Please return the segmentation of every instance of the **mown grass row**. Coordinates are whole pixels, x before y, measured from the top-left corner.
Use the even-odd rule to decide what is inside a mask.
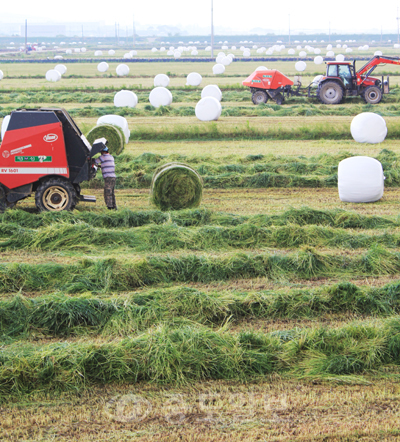
[[[233,322],[259,318],[267,320],[316,318],[328,314],[349,314],[373,316],[390,316],[400,313],[400,283],[396,282],[378,288],[362,287],[346,282],[304,290],[243,292],[227,291],[214,291],[206,292],[193,288],[180,286],[171,288],[142,291],[119,297],[71,296],[59,293],[27,299],[19,294],[10,299],[0,300],[0,336],[4,343],[6,339],[25,339],[32,333],[44,336],[54,336],[65,337],[73,335],[84,335],[125,336],[132,335],[161,323],[178,324],[186,320],[213,327],[220,327],[227,321]]]
[[[153,225],[130,229],[119,229],[97,228],[83,222],[72,225],[68,223],[57,223],[38,229],[26,229],[14,224],[0,224],[0,250],[37,250],[46,251],[77,250],[89,252],[120,247],[136,252],[149,253],[172,252],[176,250],[211,251],[236,250],[271,248],[297,248],[303,246],[329,248],[352,249],[368,248],[378,244],[390,248],[398,248],[400,244],[400,233],[386,232],[369,234],[356,232],[324,226],[301,226],[294,224],[277,227],[262,227],[247,223],[236,226],[224,226],[183,227],[172,223],[161,225]]]
[[[320,210],[304,206],[299,209],[291,208],[280,214],[268,215],[253,215],[247,216],[213,211],[205,208],[166,212],[156,210],[140,211],[135,211],[124,209],[114,212],[105,211],[101,212],[79,211],[46,212],[34,213],[19,209],[8,210],[0,214],[0,222],[5,236],[8,231],[12,234],[15,228],[34,229],[51,226],[55,224],[73,224],[86,223],[92,227],[103,228],[129,228],[150,225],[171,224],[184,227],[217,226],[237,226],[245,223],[251,225],[259,227],[284,226],[295,224],[300,226],[317,225],[339,228],[377,229],[400,226],[400,220],[376,216],[369,216],[360,214],[354,211],[347,211],[342,209]]]
[[[303,248],[291,253],[238,253],[219,255],[211,255],[187,254],[178,256],[164,255],[152,255],[133,260],[102,259],[92,260],[87,259],[71,264],[62,265],[51,262],[43,264],[13,263],[9,264],[5,263],[0,264],[0,293],[17,292],[21,290],[39,292],[59,289],[68,293],[76,293],[88,291],[96,292],[127,291],[140,287],[158,284],[221,281],[264,277],[273,280],[294,280],[336,277],[344,278],[389,275],[397,274],[400,270],[400,253],[391,252],[379,246],[374,245],[366,252],[353,256],[328,253],[320,253],[308,247]]]
[[[140,335],[108,343],[78,342],[65,342],[46,345],[10,345],[0,353],[0,395],[21,394],[37,390],[79,390],[94,384],[143,381],[184,384],[191,381],[213,379],[237,379],[243,381],[276,373],[309,378],[324,378],[348,381],[347,376],[358,375],[381,369],[388,365],[400,365],[400,322],[397,318],[372,322],[354,323],[337,329],[315,328],[268,334],[249,332],[233,334],[223,329],[214,331],[202,326],[191,324],[175,327],[160,325]]]

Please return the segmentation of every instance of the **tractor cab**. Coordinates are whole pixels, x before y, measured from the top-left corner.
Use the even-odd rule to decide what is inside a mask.
[[[342,83],[344,88],[349,91],[353,90],[357,88],[357,83],[354,66],[351,62],[328,62],[327,64],[326,77],[323,79],[334,79],[338,80]]]

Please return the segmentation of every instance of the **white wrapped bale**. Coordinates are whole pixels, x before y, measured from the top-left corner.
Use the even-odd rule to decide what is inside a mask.
[[[111,56],[115,55],[115,50],[110,49],[108,52],[108,55],[112,55]]]
[[[333,51],[328,51],[326,55],[328,57],[334,57],[334,55],[335,55]]]
[[[154,87],[168,87],[170,80],[168,76],[164,74],[159,74],[155,76],[154,81]]]
[[[56,65],[54,69],[58,71],[60,74],[61,75],[65,74],[66,70],[67,72],[67,67],[65,65],[61,64],[57,65]]]
[[[259,66],[254,70],[257,71],[263,71],[268,70],[268,68],[264,66]]]
[[[209,96],[201,99],[197,104],[195,110],[196,117],[201,121],[210,121],[217,120],[220,116],[222,111],[222,107],[220,102],[214,97]]]
[[[379,51],[375,51],[374,53],[374,56],[382,56],[382,52],[378,50]]]
[[[224,60],[225,55],[218,55],[215,60],[217,64],[218,62],[218,64],[221,63],[222,63],[223,58]]]
[[[345,58],[346,57],[342,54],[339,54],[335,57],[336,61],[341,62],[343,62]]]
[[[187,76],[187,80],[186,85],[191,86],[198,86],[201,84],[202,80],[202,76],[194,71]]]
[[[192,50],[191,53],[192,56],[197,56],[198,55],[198,51],[196,50]]]
[[[97,120],[97,125],[105,124],[109,124],[120,127],[122,130],[124,134],[125,138],[125,142],[128,143],[129,142],[130,132],[126,118],[123,117],[118,115],[104,115]]]
[[[98,71],[102,73],[106,72],[109,68],[109,66],[106,62],[102,62],[98,64],[97,69]]]
[[[323,63],[323,57],[321,56],[316,56],[314,59],[314,63],[318,65]]]
[[[299,54],[299,55],[301,58],[305,58],[307,56],[307,52],[305,51],[301,51]]]
[[[345,52],[347,53],[351,53],[352,52],[352,48],[348,48],[350,47],[346,48]]]
[[[125,64],[121,64],[117,66],[116,71],[117,75],[120,76],[125,76],[129,74],[129,67]]]
[[[66,49],[65,53],[68,54],[72,54],[72,50],[70,49]]]
[[[225,66],[227,66],[231,64],[232,62],[232,58],[229,56],[224,56],[221,61],[221,65],[222,64]]]
[[[204,87],[201,94],[201,98],[212,97],[216,98],[219,101],[223,100],[222,99],[222,93],[220,89],[217,85],[208,85]]]
[[[98,50],[94,52],[94,55],[97,56],[102,56],[102,51],[100,50]]]
[[[212,69],[214,75],[219,75],[224,73],[225,71],[225,66],[222,64],[215,64]]]
[[[319,55],[321,53],[321,49],[317,48],[314,49],[314,54]]]
[[[384,141],[387,134],[387,127],[384,118],[377,114],[370,112],[366,112],[360,114],[353,118],[350,128],[351,134],[355,141],[361,143],[366,143],[375,144],[380,143]]]
[[[53,69],[46,71],[46,76],[45,76],[47,81],[54,82],[60,81],[61,77],[61,75],[57,70]]]
[[[305,70],[306,68],[306,63],[304,61],[300,61],[295,64],[295,69],[299,72],[301,72]]]
[[[3,118],[1,129],[1,140],[5,139],[4,138],[4,135],[8,127],[8,126],[10,119],[10,115],[8,115]]]
[[[338,167],[338,190],[340,200],[344,202],[361,203],[365,203],[377,201],[383,196],[384,190],[384,177],[382,165],[379,161],[373,158],[362,156],[351,157],[341,161]]]
[[[4,77],[3,71],[0,70],[0,79],[1,81]]]
[[[173,99],[172,94],[169,90],[164,87],[156,87],[150,92],[149,99],[151,105],[157,108],[161,106],[167,106],[171,105]]]
[[[288,52],[289,55],[294,55],[295,54],[295,50],[293,49],[289,49]]]
[[[138,98],[137,96],[134,92],[126,90],[122,90],[118,92],[117,92],[114,97],[114,106],[119,107],[128,107],[132,108],[136,107],[136,106],[138,102]]]

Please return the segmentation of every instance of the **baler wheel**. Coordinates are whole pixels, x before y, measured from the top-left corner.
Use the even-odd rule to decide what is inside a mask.
[[[318,86],[317,97],[320,102],[324,104],[338,104],[342,101],[343,97],[343,88],[337,82],[333,81],[326,81]]]
[[[366,103],[373,104],[377,104],[381,101],[382,97],[382,93],[380,88],[376,86],[370,86],[366,88],[362,94],[362,97]]]
[[[2,213],[6,210],[7,206],[6,195],[5,190],[1,184],[0,186],[0,213]]]
[[[52,211],[73,210],[77,203],[77,194],[73,185],[69,182],[59,178],[50,178],[39,185],[35,194],[35,202],[39,211]]]
[[[259,90],[252,93],[252,100],[254,104],[258,105],[259,104],[265,103],[268,101],[268,97],[267,93],[261,90]]]

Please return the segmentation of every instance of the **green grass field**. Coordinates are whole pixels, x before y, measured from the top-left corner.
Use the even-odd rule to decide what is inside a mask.
[[[0,110],[5,116],[15,107],[65,106],[85,134],[94,126],[99,116],[111,112],[126,115],[132,135],[122,154],[117,157],[117,213],[104,210],[101,176],[84,186],[83,193],[97,196],[96,204],[79,203],[74,213],[38,213],[31,196],[0,216],[0,440],[59,441],[137,440],[142,441],[371,441],[399,439],[400,345],[400,215],[400,140],[397,88],[377,106],[367,106],[360,99],[348,100],[342,105],[329,107],[301,98],[293,98],[283,105],[254,106],[247,91],[237,85],[259,64],[238,62],[229,67],[233,76],[209,77],[211,63],[136,63],[135,79],[97,76],[95,63],[69,64],[66,77],[54,85],[32,76],[44,74],[49,65],[0,64],[6,78],[0,82]],[[204,181],[203,201],[198,209],[161,212],[151,204],[149,189],[152,175],[159,165],[181,160],[198,170]],[[341,203],[337,189],[337,164],[352,155],[368,155],[382,162],[386,178],[384,197],[374,204]],[[199,122],[192,113],[202,88],[186,89],[184,75],[193,70],[205,75],[202,84],[218,83],[224,95],[223,114],[217,122]],[[388,137],[379,145],[355,143],[348,128],[354,115],[365,111],[381,113],[388,124]],[[154,76],[162,67],[178,76],[172,78],[174,103],[171,109],[153,109],[146,100]],[[113,108],[113,94],[120,88],[133,89],[140,98],[136,109]],[[293,63],[270,64],[293,76]]]

